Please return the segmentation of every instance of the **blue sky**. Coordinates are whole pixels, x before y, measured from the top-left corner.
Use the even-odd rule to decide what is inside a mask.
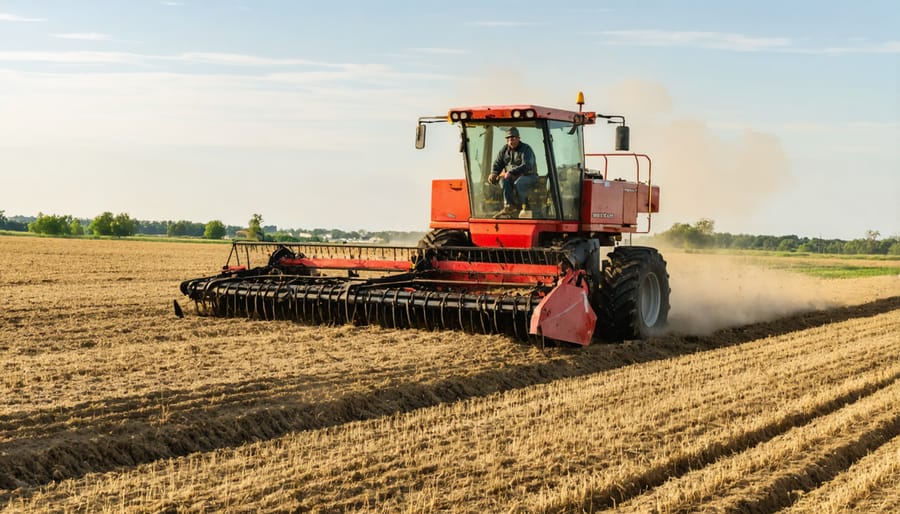
[[[662,186],[662,213],[653,220],[654,230],[711,217],[721,231],[854,238],[876,229],[883,236],[900,236],[900,7],[889,1],[853,2],[774,1],[734,2],[375,2],[258,0],[0,1],[0,207],[7,215],[49,213],[91,218],[103,211],[126,212],[138,219],[183,219],[244,225],[254,212],[278,227],[427,230],[431,179],[463,176],[454,127],[430,127],[427,149],[415,151],[413,137],[416,117],[442,114],[453,106],[522,103],[574,108],[575,93],[584,91],[588,110],[625,115],[632,128],[632,149],[653,157],[654,182]],[[586,136],[589,151],[609,151],[613,134],[600,125]]]

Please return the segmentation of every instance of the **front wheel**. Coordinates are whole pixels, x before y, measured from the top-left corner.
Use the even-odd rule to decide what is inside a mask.
[[[468,233],[460,230],[444,229],[434,229],[425,235],[418,243],[418,248],[423,249],[434,249],[449,246],[465,247],[472,246]]]
[[[655,249],[644,247],[618,247],[607,255],[608,260],[604,260],[599,287],[595,295],[595,305],[598,311],[597,333],[604,339],[611,341],[620,341],[630,339],[645,339],[660,332],[666,324],[670,307],[669,299],[670,293],[669,278],[663,258]]]

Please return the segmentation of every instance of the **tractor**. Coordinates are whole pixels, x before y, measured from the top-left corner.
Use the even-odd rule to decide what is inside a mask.
[[[425,148],[427,125],[438,123],[458,125],[464,177],[432,180],[430,230],[416,247],[362,245],[234,241],[227,262],[217,275],[184,281],[180,287],[202,315],[294,320],[314,324],[376,324],[388,327],[508,334],[521,340],[558,341],[586,346],[593,341],[617,341],[647,338],[663,328],[668,318],[670,289],[665,260],[654,248],[630,245],[632,234],[649,233],[652,213],[659,212],[659,187],[652,184],[652,163],[648,155],[629,152],[629,129],[623,116],[583,111],[583,93],[578,93],[577,111],[531,105],[501,105],[451,108],[446,115],[418,118],[415,147]],[[513,189],[513,210],[496,176],[500,153],[508,143],[507,134],[515,134],[530,147],[533,158],[527,188]],[[602,121],[615,126],[615,152],[585,153],[584,130]]]

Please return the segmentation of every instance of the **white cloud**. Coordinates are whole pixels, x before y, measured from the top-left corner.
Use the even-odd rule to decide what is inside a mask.
[[[243,54],[212,53],[202,52],[189,52],[173,56],[140,54],[120,52],[99,52],[77,51],[49,52],[25,51],[0,51],[0,62],[34,62],[74,64],[130,63],[134,64],[161,61],[177,61],[228,66],[244,66],[248,67],[269,66],[289,67],[294,66],[313,66],[342,69],[379,67],[383,65],[340,63],[334,63],[292,58],[273,58]],[[67,36],[74,39],[91,39],[88,34],[69,34],[56,37]],[[99,41],[99,36],[92,38]]]
[[[478,21],[471,24],[475,26],[488,27],[518,27],[533,26],[537,24],[530,22],[504,21]]]
[[[92,41],[100,41],[109,40],[112,38],[109,35],[100,33],[64,33],[62,34],[52,34],[53,37],[65,39],[83,40]]]
[[[146,57],[139,54],[112,52],[46,52],[24,51],[0,51],[0,62],[37,62],[71,64],[134,63],[144,61]]]
[[[783,37],[760,37],[734,33],[694,31],[636,30],[623,30],[621,31],[605,31],[596,33],[606,37],[603,43],[613,45],[625,45],[663,47],[683,47],[713,49],[742,52],[770,52],[835,55],[857,53],[889,54],[900,53],[900,41],[870,42],[863,38],[848,38],[845,45],[801,47],[791,38]]]
[[[289,66],[304,65],[327,66],[338,66],[325,63],[303,59],[280,58],[272,58],[242,54],[213,53],[203,52],[188,52],[175,57],[147,57],[154,59],[166,59],[213,64],[237,66]]]
[[[412,48],[411,51],[419,53],[432,54],[455,55],[466,54],[469,52],[463,49],[447,48],[442,48],[426,47],[424,48]]]
[[[754,37],[740,34],[728,33],[693,31],[632,30],[606,31],[599,33],[609,38],[605,43],[617,45],[655,46],[676,47],[693,47],[748,52],[783,49],[791,46],[791,39],[782,37]]]
[[[332,133],[350,120],[375,124],[411,120],[428,106],[427,84],[437,77],[398,72],[382,65],[348,65],[337,70],[255,75],[171,73],[37,73],[0,70],[0,83],[17,98],[15,105],[0,105],[0,119],[11,119],[15,115],[21,122],[0,127],[0,142],[16,145],[80,146],[101,140],[111,144],[223,145],[234,148],[257,147],[305,148],[315,150],[343,144],[343,139]]]
[[[139,65],[164,61],[198,63],[237,67],[277,67],[283,70],[273,73],[270,69],[251,77],[273,85],[303,85],[337,83],[355,83],[357,87],[361,85],[393,86],[414,81],[454,81],[459,77],[439,73],[403,72],[385,64],[377,63],[336,63],[288,58],[280,59],[240,54],[210,53],[186,53],[175,56],[164,56],[114,52],[0,52],[0,62],[20,63],[24,62],[39,63],[98,65]],[[199,76],[195,71],[192,76],[226,77],[219,73],[205,73]],[[179,72],[156,74],[156,76],[179,77]]]
[[[17,15],[6,13],[0,13],[0,21],[23,22],[43,22],[47,20],[43,18],[34,18],[22,17]]]
[[[795,49],[797,53],[831,54],[835,55],[859,53],[884,54],[895,54],[900,53],[900,41],[885,41],[887,42],[855,44],[843,46],[835,46],[818,49]]]

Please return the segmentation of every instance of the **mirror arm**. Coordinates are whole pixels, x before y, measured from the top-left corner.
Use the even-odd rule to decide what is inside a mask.
[[[416,143],[415,145],[417,149],[422,149],[425,147],[426,123],[433,123],[448,122],[447,116],[425,116],[423,117],[419,117],[417,122],[416,137]]]

